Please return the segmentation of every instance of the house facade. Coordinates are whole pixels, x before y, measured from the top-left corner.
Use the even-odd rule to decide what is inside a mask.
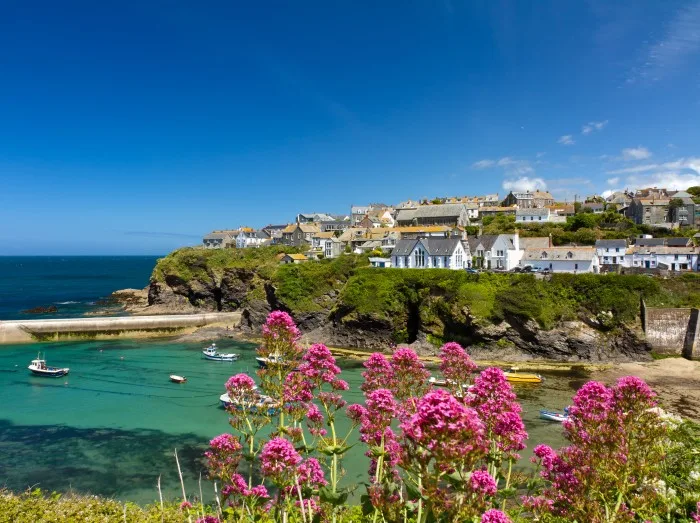
[[[522,254],[519,235],[517,234],[484,235],[477,237],[471,237],[467,240],[471,257],[471,263],[470,267],[479,269],[510,270],[517,266]]]
[[[661,227],[670,227],[671,225],[669,218],[669,207],[670,199],[666,197],[662,198],[642,198],[634,197],[627,209],[627,216],[637,224],[643,224]]]
[[[227,248],[235,244],[235,235],[238,231],[213,231],[203,237],[203,247],[209,249]]]
[[[692,246],[678,247],[671,247],[664,245],[635,245],[628,249],[626,261],[626,266],[635,268],[668,270],[674,272],[683,272],[696,271],[700,270],[698,263],[700,256],[700,250],[696,247]]]
[[[502,206],[507,207],[515,205],[520,209],[537,208],[542,208],[548,206],[554,205],[554,198],[548,191],[536,191],[532,192],[528,191],[522,192],[515,192],[511,191],[502,202]]]
[[[623,239],[611,239],[609,240],[597,240],[595,244],[596,253],[601,267],[608,270],[615,269],[619,266],[626,266],[626,252],[628,247],[627,240]]]
[[[342,242],[331,232],[319,232],[312,237],[311,252],[319,258],[336,258],[341,255],[343,249]]]
[[[600,273],[599,260],[594,247],[583,247],[561,246],[559,247],[550,247],[542,249],[529,249],[525,250],[519,264],[522,267],[530,266],[539,270],[548,270],[554,273]]]
[[[235,239],[236,248],[243,248],[258,247],[270,243],[271,239],[269,235],[264,230],[257,231],[249,229],[244,229],[239,232]]]
[[[319,228],[316,224],[294,223],[285,228],[282,233],[282,243],[286,245],[295,246],[311,245],[313,236],[321,232]]]
[[[467,250],[459,238],[438,239],[434,238],[422,238],[415,240],[399,240],[391,254],[391,265],[396,268],[439,268],[455,270],[460,270],[467,267]]]
[[[515,218],[516,223],[545,223],[550,221],[551,213],[548,208],[527,208],[523,209],[516,209]]]

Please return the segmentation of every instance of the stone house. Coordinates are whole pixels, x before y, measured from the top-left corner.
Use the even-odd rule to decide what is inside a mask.
[[[442,225],[455,226],[464,226],[469,225],[469,212],[465,204],[461,203],[457,204],[444,204],[422,205],[415,209],[400,209],[397,213],[396,221],[398,226]]]
[[[515,192],[511,191],[502,202],[502,206],[507,207],[515,205],[520,209],[535,208],[541,208],[554,205],[554,198],[548,191],[537,191],[532,192],[528,191],[522,192]]]
[[[238,231],[232,230],[225,230],[220,231],[214,231],[208,234],[203,237],[203,244],[204,248],[211,249],[226,248],[235,245],[235,237]]]
[[[669,219],[669,206],[670,200],[668,197],[658,198],[642,198],[634,197],[627,209],[627,216],[637,224],[643,224],[661,227],[670,227],[671,223]]]
[[[282,231],[282,243],[286,245],[295,246],[311,245],[313,236],[321,232],[319,228],[316,224],[299,223],[295,223],[290,225]]]

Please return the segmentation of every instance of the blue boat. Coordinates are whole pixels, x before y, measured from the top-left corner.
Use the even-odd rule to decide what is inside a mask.
[[[549,411],[544,409],[540,410],[540,418],[546,420],[556,422],[562,422],[566,421],[569,417],[568,408],[566,408],[563,413],[555,411]]]

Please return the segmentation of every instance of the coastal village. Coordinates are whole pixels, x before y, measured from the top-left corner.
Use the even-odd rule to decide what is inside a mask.
[[[236,229],[215,230],[203,237],[203,247],[210,249],[233,248],[252,248],[268,245],[284,245],[298,248],[299,252],[280,255],[280,263],[296,264],[327,258],[336,258],[346,253],[367,254],[373,267],[416,268],[436,268],[473,271],[482,270],[545,273],[604,273],[608,272],[661,274],[700,271],[700,187],[691,187],[684,191],[653,187],[631,191],[617,191],[604,198],[598,195],[588,197],[582,202],[557,202],[549,191],[510,192],[502,199],[497,193],[471,197],[447,197],[416,201],[408,200],[395,205],[380,203],[351,206],[349,214],[299,213],[292,223],[271,224],[259,229],[242,226]],[[591,234],[578,236],[576,241],[562,243],[551,233],[575,225]]]

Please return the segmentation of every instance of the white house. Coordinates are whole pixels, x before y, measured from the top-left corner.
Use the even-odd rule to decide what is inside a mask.
[[[311,252],[319,257],[328,258],[336,258],[343,252],[342,244],[339,238],[335,236],[335,234],[331,232],[320,232],[313,235],[311,246]]]
[[[236,236],[236,247],[240,249],[243,248],[257,247],[269,243],[271,238],[266,232],[246,229],[242,229]]]
[[[627,267],[625,255],[627,250],[627,240],[623,239],[612,239],[610,240],[597,240],[595,244],[596,252],[601,266],[605,266],[611,268],[618,265]]]
[[[555,213],[552,213],[549,208],[545,207],[546,208],[529,208],[517,209],[515,213],[516,223],[542,223],[565,222],[566,218]]]
[[[627,250],[625,262],[625,266],[650,269],[658,269],[674,271],[700,271],[699,260],[700,255],[699,248],[692,246],[681,247],[635,245]]]
[[[542,270],[546,269],[556,273],[599,273],[599,260],[594,247],[585,247],[560,246],[534,249],[528,249],[524,251],[520,264],[521,267],[531,266],[531,267]]]
[[[471,266],[475,268],[510,270],[518,265],[523,252],[520,247],[520,239],[517,232],[513,234],[489,235],[483,235],[479,237],[472,237],[468,238],[469,249],[471,254]]]
[[[460,238],[421,238],[412,240],[398,240],[391,254],[391,263],[394,268],[441,268],[459,270],[467,267],[467,251]]]

